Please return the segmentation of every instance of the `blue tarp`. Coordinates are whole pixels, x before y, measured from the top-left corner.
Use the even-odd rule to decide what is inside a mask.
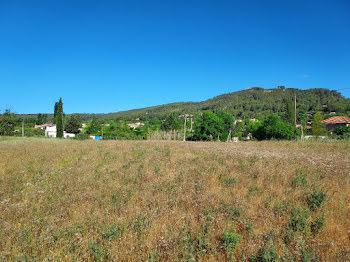
[[[101,140],[101,136],[95,136],[95,141],[100,141]]]

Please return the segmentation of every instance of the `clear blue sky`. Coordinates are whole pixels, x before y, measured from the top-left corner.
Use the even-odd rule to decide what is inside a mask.
[[[149,1],[145,0],[101,1],[48,0],[38,1],[0,0],[0,109],[10,108],[18,113],[53,112],[54,102],[63,97],[65,113],[86,112],[106,113],[182,101],[201,101],[223,93],[232,92],[254,86],[273,88],[275,83],[291,88],[326,88],[333,89],[350,88],[350,0],[310,1],[285,0],[271,1],[251,0],[234,1],[176,0]],[[343,90],[342,95],[350,98],[350,90]]]

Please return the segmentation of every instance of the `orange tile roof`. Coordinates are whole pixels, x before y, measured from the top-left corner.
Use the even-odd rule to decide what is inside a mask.
[[[341,116],[336,116],[329,118],[322,121],[322,123],[327,124],[345,124],[350,123],[350,119],[349,117]]]

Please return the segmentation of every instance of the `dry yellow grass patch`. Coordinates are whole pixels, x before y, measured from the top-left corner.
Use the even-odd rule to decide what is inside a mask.
[[[44,139],[1,139],[0,144],[0,260],[9,261],[24,260],[53,261],[219,261],[225,260],[260,261],[279,258],[297,260],[346,261],[350,259],[350,143],[247,142],[237,144],[164,141],[75,141]]]

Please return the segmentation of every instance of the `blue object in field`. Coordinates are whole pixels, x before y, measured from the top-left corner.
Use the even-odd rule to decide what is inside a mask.
[[[101,140],[101,136],[95,136],[95,141],[100,141]]]

